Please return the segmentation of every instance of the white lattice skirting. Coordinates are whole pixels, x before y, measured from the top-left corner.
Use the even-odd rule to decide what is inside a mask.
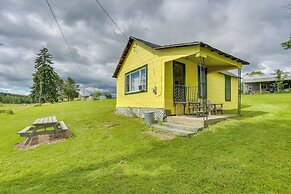
[[[122,114],[124,115],[137,117],[144,118],[144,113],[149,111],[153,111],[155,116],[155,120],[162,120],[167,117],[166,111],[165,109],[159,108],[150,108],[128,107],[117,107],[115,113],[118,114]]]

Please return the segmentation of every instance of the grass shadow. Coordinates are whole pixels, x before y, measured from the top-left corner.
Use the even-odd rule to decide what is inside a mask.
[[[229,114],[236,115],[238,116],[233,117],[233,119],[240,120],[248,118],[250,118],[264,115],[269,113],[270,112],[262,111],[257,111],[247,110],[243,110],[246,108],[251,106],[245,106],[241,111],[241,115],[237,115],[238,113],[237,109],[228,110],[224,111],[225,114]]]
[[[241,112],[241,116],[237,116],[236,119],[239,120],[249,118],[251,118],[264,115],[268,114],[270,112],[262,111],[256,111],[242,110]]]
[[[241,107],[241,109],[245,109],[251,107],[253,105],[246,104],[242,104]]]

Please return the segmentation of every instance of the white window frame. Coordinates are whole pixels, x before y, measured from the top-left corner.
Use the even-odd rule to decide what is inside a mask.
[[[142,92],[147,91],[147,66],[143,66],[145,67],[142,67],[131,72],[125,74],[125,94],[128,94]],[[131,75],[137,72],[138,72],[139,72],[139,80],[138,89],[136,90],[132,90],[132,82]],[[141,77],[143,69],[145,72],[144,83],[140,83],[142,82],[142,77]],[[129,77],[128,82],[127,84],[127,77]],[[128,92],[127,90],[127,85],[129,90]],[[140,88],[141,86],[141,90]]]

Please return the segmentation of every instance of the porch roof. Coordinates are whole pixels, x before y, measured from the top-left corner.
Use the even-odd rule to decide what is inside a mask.
[[[148,47],[155,50],[170,49],[174,48],[192,46],[199,45],[200,47],[208,49],[212,52],[216,52],[216,53],[234,61],[238,62],[244,65],[249,65],[249,62],[246,61],[233,56],[220,50],[213,47],[205,43],[199,41],[195,41],[186,43],[181,43],[164,45],[160,45],[156,44],[140,39],[131,36],[124,50],[113,75],[114,78],[116,78],[119,71],[133,42],[135,40],[143,44]]]
[[[235,74],[231,72],[227,71],[222,71],[224,72],[219,72],[219,73],[233,77],[237,78],[239,77]]]

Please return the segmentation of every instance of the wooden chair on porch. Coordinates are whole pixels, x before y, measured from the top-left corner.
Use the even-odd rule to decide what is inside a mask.
[[[209,99],[207,99],[207,106],[206,104],[209,113],[213,115],[214,114],[218,114],[219,111],[221,114],[223,114],[223,105],[222,103],[218,103],[214,104],[215,103],[211,103]]]
[[[190,115],[192,111],[192,115],[198,117],[204,117],[208,115],[209,113],[209,111],[207,107],[207,104],[203,103],[202,103],[201,99],[199,100],[188,102],[188,111]]]
[[[206,103],[206,101],[205,100],[203,104],[202,101],[202,100],[200,97],[199,99],[198,86],[193,87],[187,86],[187,102],[186,102],[188,110],[188,114],[191,115],[198,117],[206,117],[209,113]]]

